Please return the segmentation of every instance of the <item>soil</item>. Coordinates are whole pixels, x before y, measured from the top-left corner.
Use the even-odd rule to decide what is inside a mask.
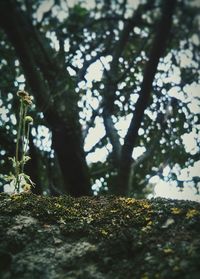
[[[39,196],[27,193],[10,195],[3,193],[0,197],[0,279],[7,279],[41,279],[85,279],[89,278],[100,279],[138,279],[163,278],[200,279],[200,204],[195,202],[165,199],[137,200],[130,198],[108,196],[73,198],[68,196],[52,197]]]

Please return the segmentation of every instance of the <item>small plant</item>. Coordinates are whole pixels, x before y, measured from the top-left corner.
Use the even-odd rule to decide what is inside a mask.
[[[5,176],[4,179],[14,186],[16,192],[19,193],[21,188],[25,191],[29,191],[34,184],[31,180],[29,176],[24,173],[24,167],[27,161],[31,159],[27,154],[28,148],[30,130],[30,126],[33,122],[33,118],[27,114],[29,106],[32,104],[32,99],[30,95],[25,91],[19,91],[18,90],[17,95],[20,99],[20,108],[18,124],[17,136],[16,145],[15,156],[11,158],[9,158],[12,162],[12,163],[14,169],[14,173],[10,173],[10,175]]]

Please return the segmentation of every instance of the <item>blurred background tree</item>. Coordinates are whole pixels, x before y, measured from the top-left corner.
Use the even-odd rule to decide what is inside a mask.
[[[30,113],[34,118],[34,124],[31,131],[29,151],[32,160],[27,163],[26,171],[36,184],[33,192],[39,194],[45,193],[55,195],[67,193],[76,196],[104,193],[142,197],[149,193],[150,179],[155,176],[167,181],[174,180],[179,188],[188,183],[199,189],[199,177],[180,178],[181,173],[187,171],[199,161],[199,132],[200,124],[199,111],[200,99],[197,93],[200,88],[199,83],[199,29],[200,20],[199,13],[200,5],[194,0],[170,0],[166,1],[156,0],[137,1],[131,0],[88,0],[84,1],[60,0],[1,0],[0,5],[0,92],[1,96],[0,105],[0,153],[1,159],[0,166],[1,174],[6,174],[12,169],[8,158],[14,155],[17,128],[16,123],[19,107],[17,102],[16,93],[19,89],[24,89],[34,96],[35,105]],[[0,186],[3,192],[5,183],[1,177]],[[166,176],[166,167],[169,171]]]

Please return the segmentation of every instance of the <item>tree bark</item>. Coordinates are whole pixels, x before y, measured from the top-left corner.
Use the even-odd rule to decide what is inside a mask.
[[[129,178],[132,162],[133,164],[132,154],[138,135],[138,131],[142,122],[145,110],[147,108],[151,94],[152,85],[159,61],[160,57],[163,55],[166,45],[167,40],[170,32],[172,21],[172,17],[175,6],[176,1],[172,0],[164,1],[161,18],[158,28],[157,32],[153,41],[151,50],[150,51],[149,59],[146,66],[139,96],[138,100],[135,106],[135,110],[127,133],[124,140],[124,145],[122,146],[121,159],[117,180],[115,189],[114,190],[116,195],[126,195],[128,192]]]
[[[65,193],[75,196],[87,195],[91,193],[88,172],[81,137],[81,128],[78,119],[78,109],[76,99],[70,97],[74,94],[65,89],[61,94],[55,96],[61,83],[66,85],[69,81],[71,82],[70,78],[64,70],[64,66],[52,56],[52,50],[46,48],[42,43],[45,39],[41,40],[40,35],[31,23],[24,12],[20,11],[15,1],[11,0],[2,0],[0,3],[0,25],[4,30],[16,51],[17,56],[21,62],[27,81],[35,98],[37,107],[42,110],[47,124],[52,132],[52,144],[57,156],[65,183]],[[69,80],[63,80],[63,77],[67,77]],[[62,111],[60,108],[62,105]]]

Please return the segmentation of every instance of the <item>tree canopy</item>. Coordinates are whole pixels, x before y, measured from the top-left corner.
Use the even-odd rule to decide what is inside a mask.
[[[34,119],[29,141],[29,152],[31,159],[27,164],[26,171],[37,185],[31,190],[36,193],[58,194],[67,193],[74,196],[89,195],[93,193],[107,193],[140,197],[145,195],[151,177],[157,175],[163,179],[175,181],[180,188],[188,182],[199,189],[199,177],[195,174],[187,180],[179,175],[199,162],[199,132],[200,124],[199,111],[200,100],[197,93],[199,89],[199,44],[199,11],[200,7],[196,1],[182,0],[148,0],[144,1],[112,0],[75,1],[55,0],[50,1],[40,0],[1,0],[0,5],[0,91],[1,95],[0,106],[1,117],[0,122],[1,138],[0,142],[1,174],[7,174],[12,167],[8,159],[14,155],[19,107],[16,92],[25,88],[35,99],[30,113]],[[166,177],[163,171],[167,167],[171,170]],[[1,187],[5,184],[1,176]],[[97,155],[104,154],[102,159]]]

